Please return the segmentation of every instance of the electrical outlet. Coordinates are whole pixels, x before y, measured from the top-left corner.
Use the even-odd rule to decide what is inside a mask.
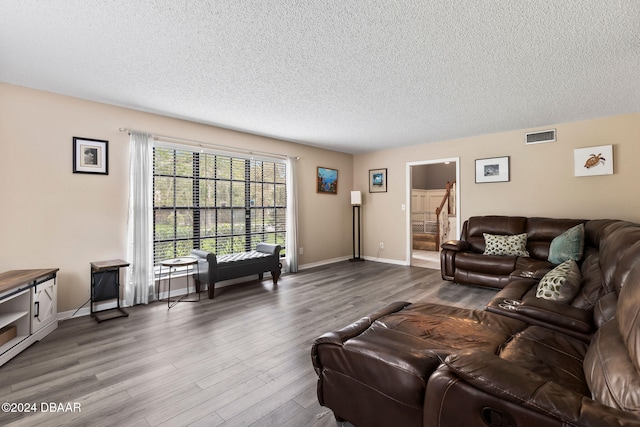
[[[384,249],[384,243],[382,242],[379,243],[379,248],[382,249]]]
[[[299,254],[302,255],[304,254],[304,250],[303,247],[300,247],[299,250]]]

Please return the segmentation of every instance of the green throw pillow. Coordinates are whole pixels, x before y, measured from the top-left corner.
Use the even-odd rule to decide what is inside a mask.
[[[580,224],[569,229],[560,235],[553,239],[550,245],[549,252],[548,261],[557,265],[571,259],[577,261],[582,258],[584,247],[584,224]]]
[[[516,235],[494,235],[486,233],[483,233],[485,241],[485,248],[484,255],[505,255],[529,257],[529,254],[526,248],[527,240],[527,233],[524,233]]]
[[[543,277],[540,281],[537,288],[536,297],[554,301],[567,303],[573,300],[579,290],[581,278],[579,269],[577,263],[573,260],[567,260],[556,267],[547,273]]]

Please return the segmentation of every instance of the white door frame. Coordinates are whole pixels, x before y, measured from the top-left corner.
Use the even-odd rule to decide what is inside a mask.
[[[406,200],[407,202],[405,207],[406,213],[406,265],[411,265],[412,253],[412,244],[411,213],[412,209],[411,204],[412,176],[411,171],[413,166],[435,164],[439,164],[447,162],[456,162],[456,240],[459,236],[461,224],[460,223],[460,196],[461,192],[460,177],[460,157],[454,157],[452,158],[448,158],[440,159],[409,162],[406,163],[406,181],[407,185],[406,192]]]

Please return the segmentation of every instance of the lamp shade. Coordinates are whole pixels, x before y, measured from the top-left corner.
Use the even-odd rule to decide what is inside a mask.
[[[351,191],[351,204],[354,205],[361,205],[362,203],[362,196],[361,191]]]

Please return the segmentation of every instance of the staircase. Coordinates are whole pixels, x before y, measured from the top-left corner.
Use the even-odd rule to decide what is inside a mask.
[[[429,234],[423,233],[413,233],[413,249],[415,250],[438,251],[437,238],[437,234],[433,233]]]
[[[452,200],[455,190],[455,182],[446,184],[446,190],[439,205],[434,212],[424,211],[412,211],[412,246],[414,250],[439,251],[443,236],[449,235],[449,215],[455,215],[455,205]]]

